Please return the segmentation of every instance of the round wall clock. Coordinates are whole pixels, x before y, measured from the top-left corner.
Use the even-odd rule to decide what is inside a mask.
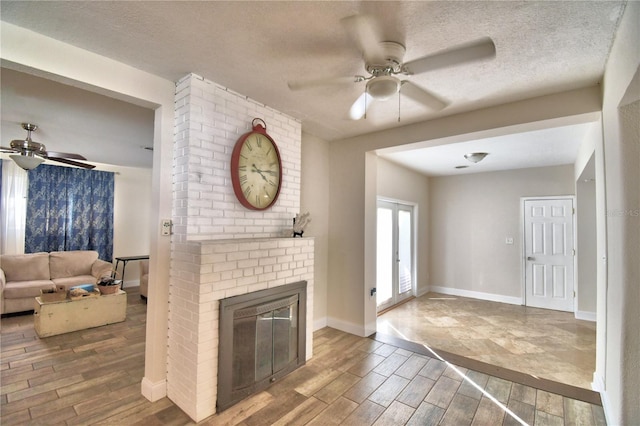
[[[266,125],[263,120],[257,118],[252,121],[252,131],[241,136],[234,147],[231,160],[231,174],[234,192],[241,204],[248,209],[257,210],[264,210],[272,206],[277,199],[281,188],[282,169],[279,151],[274,140],[266,133]],[[256,124],[256,120],[262,123]]]

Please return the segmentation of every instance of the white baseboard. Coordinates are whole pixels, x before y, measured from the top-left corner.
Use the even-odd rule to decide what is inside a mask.
[[[146,377],[143,377],[141,384],[141,392],[144,397],[150,401],[154,402],[167,396],[167,386],[166,379],[154,383]]]
[[[607,392],[606,391],[603,377],[595,372],[594,372],[593,376],[592,389],[600,394],[603,409],[607,425],[608,424],[620,424],[612,416],[611,406],[611,402]]]
[[[367,337],[372,335],[376,333],[377,331],[377,320],[373,320],[375,321],[365,324],[364,337]]]
[[[591,384],[592,389],[597,392],[603,392],[604,390],[604,381],[602,377],[595,372],[593,374],[593,380]]]
[[[474,291],[447,287],[434,286],[430,286],[429,291],[449,295],[472,298],[517,305],[522,305],[523,301],[521,297],[514,297]]]
[[[125,288],[134,287],[138,286],[139,288],[140,282],[139,280],[128,280],[130,281],[126,281],[123,283]]]
[[[314,332],[321,329],[325,327],[327,327],[328,323],[327,317],[322,317],[324,318],[321,318],[314,320],[313,326],[313,330]]]
[[[429,287],[425,287],[427,288],[419,289],[417,291],[416,297],[420,297],[426,294],[430,291]]]
[[[582,311],[576,311],[575,314],[575,318],[580,320],[584,320],[594,322],[598,321],[597,320],[597,316],[596,312]]]
[[[327,319],[327,326],[352,334],[363,337],[367,337],[366,328],[361,325],[355,324],[348,322],[329,317]]]

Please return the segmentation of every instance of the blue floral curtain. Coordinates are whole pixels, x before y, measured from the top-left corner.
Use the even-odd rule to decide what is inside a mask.
[[[29,184],[27,208],[27,219],[25,233],[25,253],[74,250],[96,250],[102,260],[112,261],[113,249],[113,219],[114,175],[110,172],[97,171],[47,165],[41,165],[28,172]]]

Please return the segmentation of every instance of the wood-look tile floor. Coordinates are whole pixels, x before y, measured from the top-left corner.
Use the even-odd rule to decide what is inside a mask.
[[[206,425],[420,425],[440,424],[453,425],[489,425],[506,424],[556,425],[569,424],[594,425],[606,424],[601,406],[459,366],[455,366],[432,356],[417,345],[358,337],[328,327],[314,333],[314,357],[305,365],[261,392],[202,422]],[[0,421],[1,425],[34,424],[88,425],[93,424],[124,425],[189,425],[194,423],[167,398],[151,403],[140,395],[140,383],[144,370],[145,307],[134,288],[129,290],[127,320],[121,323],[40,339],[34,333],[32,315],[9,317],[1,319],[1,354]]]
[[[549,310],[432,293],[427,293],[379,316],[376,331],[428,345],[433,348],[525,373],[587,389],[591,389],[595,364],[596,340],[596,323],[575,319],[573,313]]]

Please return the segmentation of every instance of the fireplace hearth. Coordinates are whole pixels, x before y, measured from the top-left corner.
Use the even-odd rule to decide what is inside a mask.
[[[225,410],[237,402],[254,393],[261,391],[280,378],[304,365],[306,357],[306,299],[307,281],[302,281],[294,283],[228,298],[220,300],[219,337],[217,411]]]

